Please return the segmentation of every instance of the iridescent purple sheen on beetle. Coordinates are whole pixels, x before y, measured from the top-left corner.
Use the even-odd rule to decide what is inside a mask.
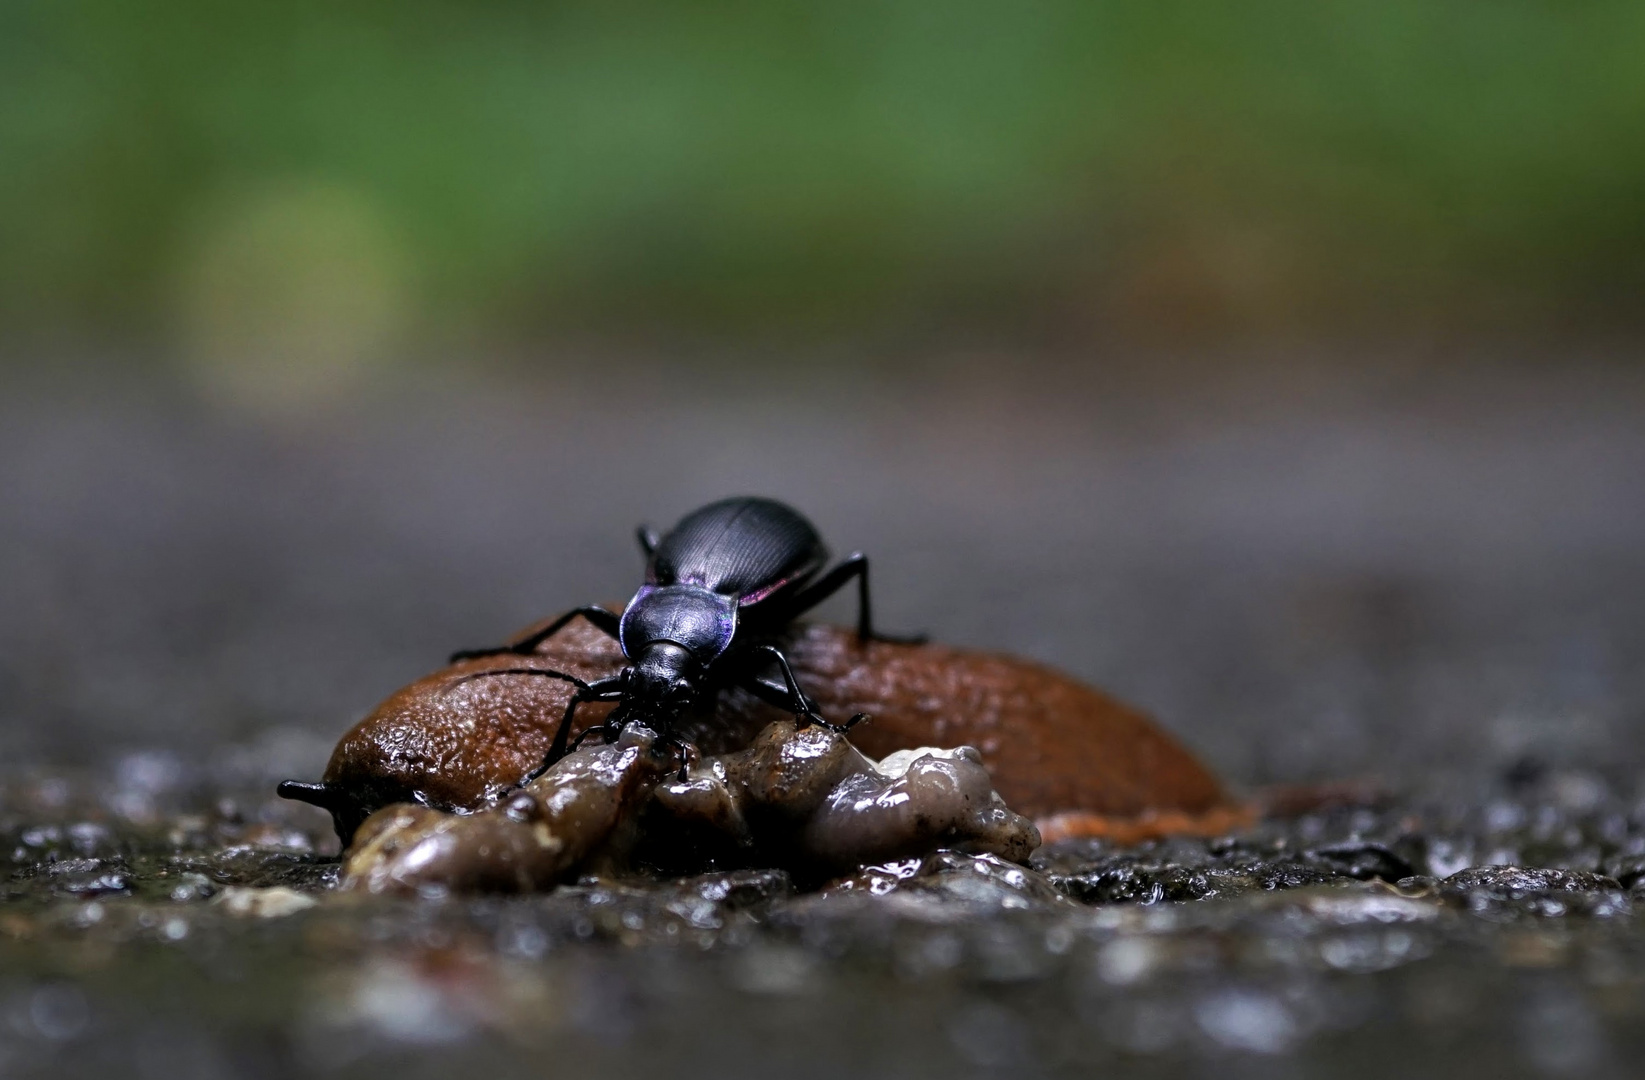
[[[579,615],[618,641],[629,664],[616,675],[589,683],[562,672],[539,668],[507,668],[475,673],[472,678],[519,674],[559,679],[576,685],[544,763],[525,780],[533,779],[566,754],[574,711],[582,703],[614,702],[617,706],[596,730],[612,743],[629,721],[640,720],[659,734],[658,745],[679,750],[683,769],[689,750],[677,729],[681,718],[692,712],[710,712],[720,690],[737,686],[794,715],[802,728],[811,723],[830,725],[798,684],[789,663],[775,639],[794,620],[855,578],[859,588],[859,640],[874,640],[869,599],[867,557],[855,552],[821,576],[829,554],[814,526],[795,510],[770,498],[742,497],[715,502],[688,515],[662,538],[642,526],[638,537],[647,557],[645,581],[621,615],[596,606],[576,608],[524,638],[498,648],[459,652],[452,661],[502,654],[526,655]],[[781,682],[766,677],[774,668]]]
[[[723,595],[694,584],[659,585],[647,584],[641,587],[626,607],[619,624],[619,641],[626,656],[637,659],[647,644],[666,641],[682,646],[706,665],[719,657],[731,645],[737,628],[738,604],[736,597]]]

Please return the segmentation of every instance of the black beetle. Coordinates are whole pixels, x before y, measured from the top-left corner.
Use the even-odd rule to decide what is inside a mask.
[[[590,683],[564,673],[535,668],[506,668],[472,674],[469,679],[514,673],[558,678],[576,684],[540,773],[566,754],[573,715],[580,703],[617,702],[617,707],[598,730],[611,741],[629,720],[639,719],[685,755],[686,746],[673,729],[681,716],[713,701],[721,688],[737,686],[796,716],[802,725],[816,721],[842,731],[865,717],[860,714],[844,725],[829,724],[798,685],[787,658],[771,639],[791,622],[856,578],[859,594],[858,639],[918,641],[873,633],[867,556],[856,551],[819,577],[829,556],[818,532],[806,518],[780,501],[757,497],[738,497],[715,502],[690,513],[662,538],[642,525],[637,534],[648,559],[645,582],[620,615],[599,606],[577,607],[527,636],[501,647],[456,652],[451,661],[506,654],[527,655],[577,616],[619,641],[629,665],[616,675]],[[760,676],[774,666],[783,679],[780,684]]]

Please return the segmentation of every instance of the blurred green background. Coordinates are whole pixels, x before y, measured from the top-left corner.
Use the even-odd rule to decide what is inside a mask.
[[[11,339],[151,341],[202,358],[246,354],[327,368],[387,355],[587,334],[791,339],[978,330],[1074,342],[1113,333],[1176,341],[1310,333],[1380,334],[1414,326],[1602,328],[1628,322],[1645,282],[1645,5],[1633,2],[1016,3],[653,4],[385,3],[4,0],[0,5],[0,316]]]

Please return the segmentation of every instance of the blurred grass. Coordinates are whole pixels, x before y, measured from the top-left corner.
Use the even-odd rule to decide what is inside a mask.
[[[0,5],[0,318],[14,332],[77,326],[133,335],[218,333],[213,311],[268,306],[231,327],[275,327],[306,292],[285,280],[369,281],[364,307],[425,331],[510,336],[642,326],[689,332],[828,332],[955,320],[1016,326],[1249,329],[1375,325],[1386,319],[1625,317],[1645,285],[1645,5],[1624,0],[1582,2],[1016,3],[657,4],[385,3],[5,0]],[[276,224],[316,206],[316,228]]]

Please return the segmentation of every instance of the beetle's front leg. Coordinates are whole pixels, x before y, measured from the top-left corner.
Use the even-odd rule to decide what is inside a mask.
[[[619,701],[625,691],[629,669],[625,668],[620,674],[591,683],[580,685],[569,699],[551,747],[542,764],[525,778],[525,783],[534,780],[568,753],[567,745],[574,713],[578,705],[585,703]]]
[[[768,682],[750,671],[739,684],[767,703],[790,712],[796,717],[802,727],[814,722],[838,733],[844,733],[856,724],[869,719],[868,714],[856,714],[844,725],[835,724],[822,716],[813,701],[801,690],[785,655],[776,646],[760,645],[751,650],[755,654],[773,659],[784,677],[783,685]]]
[[[682,783],[688,780],[689,768],[693,761],[701,761],[702,754],[695,744],[672,731],[668,731],[659,737],[654,745],[664,749],[670,749],[679,754],[679,765],[676,777]]]

